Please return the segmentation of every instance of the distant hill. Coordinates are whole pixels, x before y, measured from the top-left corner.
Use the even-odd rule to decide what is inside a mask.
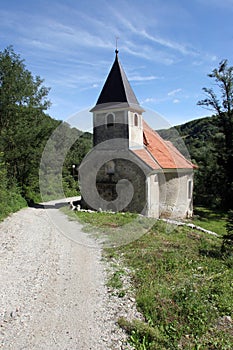
[[[172,142],[181,152],[186,153],[188,149],[188,152],[192,160],[198,162],[203,156],[201,150],[212,149],[214,139],[220,131],[218,126],[217,117],[214,116],[210,117],[206,117],[199,119],[193,120],[184,124],[173,127],[169,129],[159,130],[157,131],[164,139]],[[187,148],[186,152],[184,151],[183,146],[183,142]]]

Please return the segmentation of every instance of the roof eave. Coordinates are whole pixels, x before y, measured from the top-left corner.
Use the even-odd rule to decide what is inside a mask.
[[[191,173],[193,172],[193,168],[189,167],[191,168],[188,167],[186,168],[162,168],[164,173],[175,173],[173,172],[180,173],[187,173],[187,172]]]
[[[140,113],[146,112],[145,111],[141,106],[137,104],[133,104],[126,102],[109,102],[107,103],[98,104],[91,109],[90,112],[94,112],[103,110],[103,111],[119,109],[122,109],[134,111]]]

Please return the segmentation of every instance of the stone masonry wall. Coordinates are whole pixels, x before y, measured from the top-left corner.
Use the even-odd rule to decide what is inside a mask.
[[[116,184],[120,181],[127,180],[131,183],[133,191],[133,195],[132,200],[129,201],[129,198],[124,198],[124,190],[119,192],[121,192],[122,200],[126,200],[128,204],[122,211],[128,211],[132,212],[143,213],[145,209],[147,201],[146,198],[146,188],[145,184],[146,180],[146,176],[139,166],[132,162],[128,160],[124,159],[116,159],[114,162],[115,167],[114,170],[114,174],[107,174],[107,164],[103,165],[100,169],[97,175],[97,179],[96,183],[97,189],[101,197],[107,201],[109,201],[109,206],[107,209],[118,210],[110,202],[116,200],[118,196],[116,189]]]

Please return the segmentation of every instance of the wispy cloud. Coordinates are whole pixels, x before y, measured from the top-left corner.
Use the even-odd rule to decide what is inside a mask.
[[[187,46],[187,45],[172,41],[166,38],[161,37],[157,36],[150,35],[146,30],[142,30],[144,31],[139,32],[144,38],[156,43],[162,46],[179,52],[185,55],[187,55],[196,56],[197,54],[196,50],[193,48]]]
[[[158,99],[149,97],[147,98],[142,101],[141,100],[141,104],[149,103],[153,103],[158,101]]]
[[[161,97],[160,98],[150,97],[145,98],[141,103],[144,104],[154,104],[163,103],[167,101],[171,101],[172,103],[177,104],[181,102],[180,99],[176,98],[174,98],[175,95],[182,91],[182,89],[180,88],[173,90],[165,94]]]
[[[57,110],[61,115],[61,105],[70,106],[87,105],[90,100],[94,101],[103,84],[114,59],[115,37],[119,37],[119,56],[130,82],[137,87],[142,103],[157,107],[160,103],[167,110],[170,104],[172,113],[176,108],[187,114],[188,102],[196,107],[196,99],[193,94],[201,90],[203,78],[211,71],[216,62],[222,60],[218,56],[226,49],[226,57],[230,55],[232,37],[227,29],[231,23],[231,8],[233,11],[233,0],[197,0],[185,3],[177,0],[165,2],[161,0],[150,2],[120,0],[116,3],[105,0],[99,0],[97,7],[94,0],[87,1],[65,2],[55,0],[34,2],[27,8],[27,1],[18,2],[14,0],[3,3],[0,10],[0,36],[1,46],[13,44],[14,48],[24,59],[29,70],[45,78],[45,85],[52,87],[52,92],[57,105]],[[213,31],[217,20],[219,24],[217,36],[223,40],[214,40]],[[96,8],[93,17],[91,9]],[[209,19],[207,27],[205,18]]]
[[[162,36],[157,35],[157,36],[150,34],[146,28],[142,27],[141,23],[147,23],[147,18],[142,19],[144,20],[138,21],[137,19],[137,15],[134,14],[134,16],[130,16],[130,19],[135,18],[136,18],[136,21],[132,22],[127,18],[122,15],[122,11],[120,14],[116,9],[112,9],[114,16],[118,19],[127,30],[141,38],[146,39],[150,42],[156,43],[162,47],[164,47],[178,52],[185,55],[189,55],[194,56],[198,55],[198,54],[197,50],[189,45],[182,43],[176,42]],[[144,15],[140,14],[140,18]],[[140,25],[137,24],[140,23]]]
[[[132,41],[127,41],[121,48],[121,50],[126,52],[133,56],[139,57],[153,62],[161,63],[165,65],[169,65],[173,64],[176,60],[177,59],[173,56],[165,52],[159,51],[148,45],[137,45]]]
[[[159,79],[159,77],[153,76],[129,76],[129,80],[132,81],[138,81],[140,82],[143,81],[141,82],[146,81],[152,81],[158,79]]]
[[[173,96],[182,91],[182,89],[181,88],[177,88],[177,89],[171,91],[166,94],[169,96]]]

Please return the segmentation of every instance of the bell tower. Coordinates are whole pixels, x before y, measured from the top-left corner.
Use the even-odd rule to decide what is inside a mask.
[[[120,148],[137,149],[143,148],[143,135],[142,116],[143,110],[138,101],[132,89],[118,58],[118,51],[116,48],[115,52],[116,56],[113,64],[103,87],[96,104],[91,110],[93,114],[93,132],[94,146],[98,145],[101,149],[101,142],[104,148],[104,141],[115,139],[121,139]]]

